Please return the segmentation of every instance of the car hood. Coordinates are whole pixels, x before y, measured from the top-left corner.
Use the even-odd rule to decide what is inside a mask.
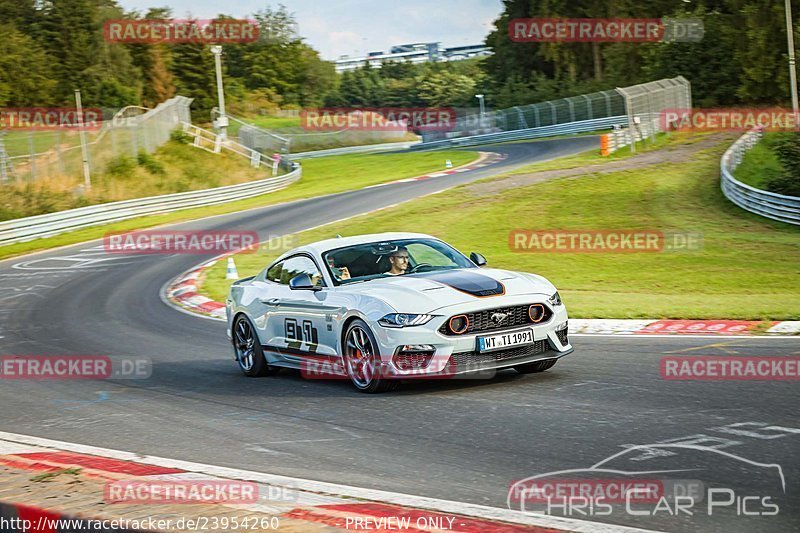
[[[438,271],[375,279],[365,282],[346,285],[348,291],[380,298],[399,312],[412,313],[429,313],[445,307],[479,301],[488,296],[531,294],[542,294],[550,297],[555,291],[554,286],[543,277],[532,274],[496,269],[481,268]]]

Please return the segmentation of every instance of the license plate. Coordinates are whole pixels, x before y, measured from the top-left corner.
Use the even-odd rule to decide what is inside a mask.
[[[530,344],[534,342],[533,332],[530,328],[513,332],[483,337],[478,337],[478,351],[482,352]]]

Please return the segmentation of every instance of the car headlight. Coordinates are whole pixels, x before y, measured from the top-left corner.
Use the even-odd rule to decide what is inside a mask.
[[[563,305],[563,303],[559,294],[559,292],[555,292],[555,293],[547,299],[548,303],[555,307]]]
[[[393,313],[383,317],[378,321],[382,326],[400,328],[410,326],[415,326],[422,325],[430,321],[435,316],[424,314]]]

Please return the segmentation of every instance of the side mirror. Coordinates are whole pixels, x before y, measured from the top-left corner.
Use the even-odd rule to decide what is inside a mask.
[[[470,260],[478,266],[480,267],[484,266],[488,263],[487,262],[486,258],[482,255],[476,252],[471,252],[470,257],[469,255]]]
[[[291,290],[311,290],[315,291],[321,289],[321,286],[314,285],[310,276],[306,273],[302,273],[292,278],[289,282],[289,286]]]

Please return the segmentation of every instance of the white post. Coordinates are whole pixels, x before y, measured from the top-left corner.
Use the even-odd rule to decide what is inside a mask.
[[[785,0],[785,10],[787,30],[787,35],[789,59],[790,78],[793,112],[797,117],[798,111],[798,98],[795,59],[795,53],[793,37],[793,28],[791,8],[791,4],[790,0]]]
[[[77,116],[81,148],[85,191],[87,192],[91,190],[91,183],[90,170],[88,156],[88,148],[85,135],[84,126],[82,105],[80,89],[75,89],[75,95],[77,112]]]
[[[228,119],[226,115],[222,75],[221,60],[222,46],[216,45],[211,47],[211,51],[215,57],[216,81],[217,85],[218,101],[219,116],[217,119],[217,126],[220,132],[219,134],[223,141],[227,140],[227,133]]]
[[[483,128],[485,127],[484,122],[485,111],[484,104],[484,95],[482,94],[478,94],[474,96],[479,99],[480,119],[480,127]]]
[[[0,180],[5,184],[8,180],[7,165],[7,161],[8,157],[6,153],[3,138],[6,132],[0,131]]]

